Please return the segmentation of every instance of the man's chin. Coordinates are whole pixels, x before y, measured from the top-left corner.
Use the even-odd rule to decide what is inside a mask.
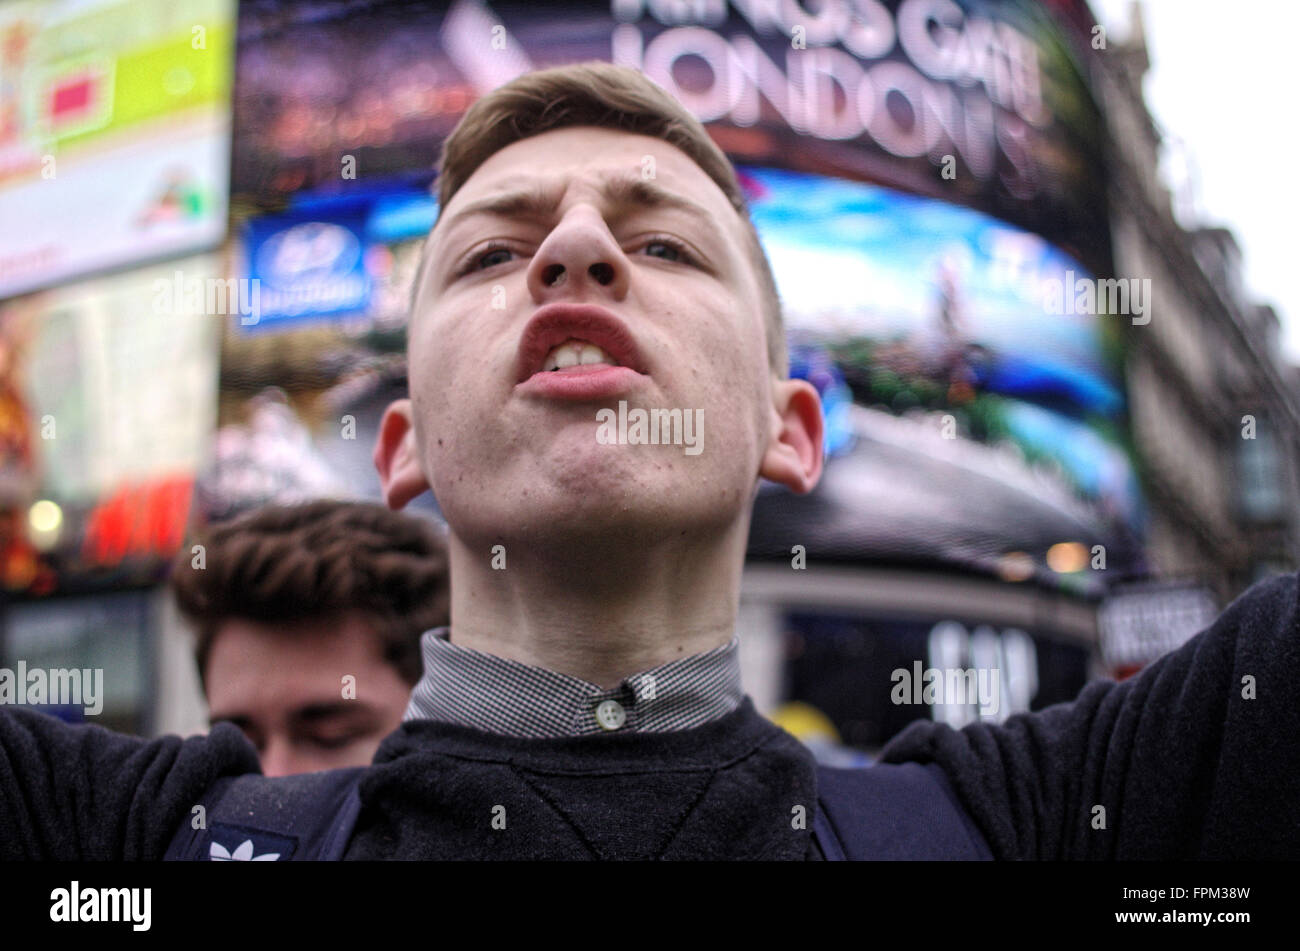
[[[690,506],[691,487],[679,485],[648,485],[644,478],[610,486],[604,478],[587,478],[559,484],[535,485],[524,492],[484,488],[462,507],[451,501],[441,507],[452,531],[475,547],[498,544],[516,545],[552,558],[614,548],[623,551],[639,550],[699,532],[708,522],[715,521],[721,513],[705,504]]]
[[[580,490],[561,494],[551,493],[536,504],[506,517],[508,521],[533,534],[539,542],[559,538],[597,540],[608,537],[623,538],[672,533],[684,519],[678,504],[679,498],[669,487],[659,488],[628,484],[611,491],[607,486],[589,483]]]
[[[682,450],[669,446],[644,446],[608,445],[597,442],[593,429],[571,426],[552,435],[535,454],[531,472],[521,484],[548,488],[558,503],[570,497],[579,500],[589,496],[608,499],[620,505],[629,504],[629,495],[646,495],[652,497],[670,497],[682,487],[672,485],[663,477],[676,472],[683,478],[686,472],[681,463]],[[666,484],[656,485],[661,480]]]

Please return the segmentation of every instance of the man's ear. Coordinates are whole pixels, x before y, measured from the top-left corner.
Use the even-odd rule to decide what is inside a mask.
[[[381,483],[385,502],[390,509],[401,510],[412,500],[430,489],[420,458],[413,425],[411,400],[405,399],[393,402],[387,409],[382,419],[374,452],[374,461]]]
[[[805,494],[811,491],[819,481],[823,469],[824,423],[820,397],[815,387],[803,379],[773,380],[773,404],[769,444],[763,458],[759,474],[766,479],[785,485],[797,494]]]

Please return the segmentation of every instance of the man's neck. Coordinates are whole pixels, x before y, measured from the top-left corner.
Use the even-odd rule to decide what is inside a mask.
[[[670,542],[588,540],[564,545],[542,546],[503,542],[503,551],[470,549],[452,533],[449,539],[452,585],[451,643],[562,673],[608,688],[641,671],[728,644],[734,632],[747,523],[744,519],[725,537],[691,541],[688,533]]]

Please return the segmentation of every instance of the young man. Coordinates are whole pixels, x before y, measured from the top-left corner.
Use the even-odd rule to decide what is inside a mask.
[[[872,840],[849,855],[1081,858],[1275,856],[1300,854],[1294,684],[1300,668],[1296,577],[1272,580],[1236,602],[1211,629],[1125,684],[1093,683],[1077,701],[993,727],[913,726],[886,749],[885,760],[930,763],[834,774],[816,769],[810,752],[755,712],[739,685],[734,626],[751,501],[760,476],[807,493],[821,474],[821,422],[815,390],[786,377],[778,299],[730,166],[697,122],[660,89],[630,70],[594,64],[527,75],[475,103],[445,146],[440,183],[441,208],[416,289],[410,340],[411,398],[388,411],[375,455],[389,504],[397,508],[432,487],[450,526],[452,625],[424,637],[424,673],[402,727],[385,741],[357,786],[343,858],[494,858],[815,859],[840,855],[821,818],[829,814],[844,839]],[[0,718],[0,857],[159,857],[216,778],[256,769],[254,753],[236,730],[219,724],[206,740],[139,742],[16,712]],[[219,842],[213,852],[284,856],[295,841]],[[636,410],[658,411],[657,443],[633,437]]]
[[[258,751],[264,775],[278,776],[369,764],[382,739],[399,726],[421,669],[419,639],[425,631],[448,624],[448,584],[445,546],[431,525],[371,503],[322,501],[305,504],[267,506],[212,528],[201,541],[206,551],[202,567],[197,569],[187,547],[170,577],[180,610],[197,630],[196,657],[212,723],[229,722],[239,727]]]

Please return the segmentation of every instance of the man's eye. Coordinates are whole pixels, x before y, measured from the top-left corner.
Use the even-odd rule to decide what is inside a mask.
[[[495,248],[478,257],[476,263],[479,269],[487,268],[502,263],[506,263],[513,254],[508,249],[502,248]]]
[[[310,742],[320,748],[330,750],[339,750],[358,740],[362,734],[354,733],[347,733],[336,736],[325,736],[321,735],[309,737]]]
[[[655,238],[645,244],[644,249],[647,254],[674,262],[689,263],[693,260],[682,243],[666,238]]]
[[[471,255],[458,272],[458,276],[489,268],[506,263],[513,257],[513,252],[502,244],[492,244],[482,250]]]

